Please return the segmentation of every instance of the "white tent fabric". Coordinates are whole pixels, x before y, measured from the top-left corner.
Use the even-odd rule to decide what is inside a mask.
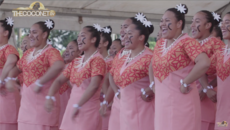
[[[14,17],[15,23],[14,27],[18,28],[19,27],[29,28],[32,24],[38,21],[45,20],[51,18],[55,21],[55,29],[74,30],[80,31],[79,30],[86,25],[93,25],[95,22],[103,26],[111,25],[113,29],[113,33],[119,33],[120,29],[120,26],[124,19],[135,16],[136,12],[143,12],[153,24],[155,28],[154,33],[150,36],[156,36],[159,29],[159,23],[162,16],[165,10],[169,8],[174,7],[178,4],[183,3],[187,5],[189,9],[188,13],[186,16],[186,26],[184,30],[186,32],[190,32],[189,28],[192,18],[195,13],[201,10],[217,11],[218,12],[224,14],[230,10],[229,0],[167,0],[119,0],[62,0],[64,1],[56,0],[42,0],[39,2],[43,3],[46,8],[56,11],[56,16],[53,17]],[[12,9],[20,7],[27,7],[34,1],[30,0],[23,1],[17,0],[5,0],[0,7],[0,15],[2,19],[8,16],[12,16]],[[79,16],[82,16],[83,20],[82,24],[78,23]]]

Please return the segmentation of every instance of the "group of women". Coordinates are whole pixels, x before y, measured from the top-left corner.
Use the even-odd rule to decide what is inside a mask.
[[[77,39],[70,42],[62,56],[57,50],[47,43],[47,39],[55,24],[53,20],[40,21],[31,26],[29,35],[24,37],[21,47],[23,54],[21,60],[16,49],[8,43],[13,28],[13,21],[10,17],[0,21],[0,55],[1,59],[0,90],[0,130],[98,130],[215,130],[230,130],[230,113],[228,99],[229,95],[227,87],[230,79],[230,13],[225,14],[222,22],[218,14],[203,10],[196,13],[193,18],[191,26],[192,37],[182,32],[185,26],[185,16],[189,10],[185,4],[180,4],[175,7],[167,9],[163,15],[160,24],[160,31],[157,37],[157,42],[153,52],[148,46],[147,40],[154,29],[152,24],[143,13],[139,13],[135,16],[127,19],[121,24],[120,39],[111,40],[112,27],[108,26],[102,28],[97,23],[93,26],[85,26],[80,32]],[[227,46],[221,39],[227,40]]]

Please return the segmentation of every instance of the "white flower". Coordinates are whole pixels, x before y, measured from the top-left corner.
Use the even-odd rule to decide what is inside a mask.
[[[14,21],[11,17],[7,17],[9,18],[6,18],[7,25],[13,26],[14,22]]]
[[[45,21],[45,26],[46,24],[47,28],[52,29],[53,28],[53,24],[55,24],[49,19]]]
[[[151,21],[149,21],[145,19],[143,22],[143,25],[146,27],[151,27],[152,24]]]
[[[180,4],[175,7],[177,10],[178,11],[180,11],[180,13],[185,13],[185,11],[186,9],[184,5]]]
[[[106,27],[102,29],[104,33],[110,33],[111,32],[110,28]]]
[[[221,20],[220,15],[216,14],[218,13],[212,12],[212,14],[214,18],[215,21],[216,19],[219,23],[219,20]]]
[[[101,32],[101,26],[98,24],[94,24],[94,26],[93,26],[97,31]]]
[[[52,43],[53,42],[49,39],[47,39],[47,44],[51,45]]]
[[[222,26],[222,22],[220,22],[218,26],[221,27]]]
[[[146,19],[144,14],[142,13],[137,13],[135,18],[138,22],[139,21],[143,23],[144,20]]]

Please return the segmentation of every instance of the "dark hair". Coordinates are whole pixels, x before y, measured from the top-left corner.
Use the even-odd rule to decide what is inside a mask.
[[[9,32],[8,37],[8,39],[10,39],[12,32],[13,24],[11,27],[8,23],[7,25],[7,19],[3,19],[5,20],[0,20],[0,24],[1,23],[3,24],[1,25],[4,29],[4,30]]]
[[[228,14],[230,14],[230,12],[225,13]]]
[[[124,46],[121,44],[121,40],[119,39],[117,39],[113,40],[119,42],[119,43],[123,49]]]
[[[78,47],[78,43],[76,38],[75,40],[71,41],[74,42]]]
[[[47,32],[48,36],[47,34],[47,38],[48,38],[51,30],[55,27],[55,22],[51,19],[47,19],[53,22],[53,27],[49,29],[46,25],[44,21],[40,21],[34,24],[38,24],[40,28],[43,32]]]
[[[149,43],[147,41],[145,44],[146,47],[149,47]]]
[[[217,32],[216,33],[216,37],[220,37],[222,41],[223,39],[223,35],[220,27],[218,26],[220,25],[217,25],[213,27],[213,31]]]
[[[101,35],[103,38],[103,42],[109,41],[108,42],[107,51],[109,49],[112,43],[112,39],[111,36],[112,30],[111,26],[107,26],[103,28],[101,33]],[[110,29],[110,32],[108,33],[106,33],[103,29],[105,29],[106,28]]]
[[[188,12],[188,9],[186,5],[184,4],[181,5],[184,6],[186,8],[185,13],[182,13],[175,8],[170,8],[166,10],[169,11],[170,11],[174,13],[176,18],[178,21],[182,20],[182,31],[184,29],[185,25],[185,14],[189,13]]]
[[[199,11],[203,13],[206,15],[206,19],[208,23],[209,21],[212,25],[209,31],[212,32],[212,31],[214,27],[214,26],[219,25],[219,22],[220,24],[221,20],[218,21],[214,19],[214,16],[213,15],[210,11],[204,10]]]
[[[146,43],[148,39],[150,34],[154,31],[154,26],[152,25],[149,26],[151,27],[145,27],[142,22],[138,21],[136,18],[132,17],[130,19],[132,20],[132,24],[134,24],[135,25],[137,30],[139,30],[140,34],[140,35],[144,35],[145,37],[144,43]],[[145,16],[146,20],[147,20],[147,19]]]
[[[99,46],[100,38],[100,33],[97,29],[92,26],[86,26],[83,28],[87,28],[88,30],[91,34],[91,38],[96,37],[95,47],[97,48]]]

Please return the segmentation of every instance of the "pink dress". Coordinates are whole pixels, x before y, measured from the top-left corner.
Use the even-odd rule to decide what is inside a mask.
[[[214,130],[215,121],[216,107],[216,103],[214,103],[206,96],[201,102],[201,129],[199,130]],[[204,42],[201,46],[203,50],[208,56],[210,58],[216,51],[221,50],[224,48],[225,44],[220,40],[214,37],[209,37],[206,42]],[[216,76],[214,73],[214,75],[210,75],[208,79],[209,79],[209,83],[210,82],[217,77]],[[199,90],[201,87],[201,85],[197,79],[196,84]]]
[[[100,105],[100,99],[99,101],[100,93],[101,89],[99,88],[95,94],[84,104],[81,107],[77,116],[74,121],[73,119],[72,121],[73,105],[76,104],[80,100],[86,89],[89,85],[92,77],[100,75],[100,76],[104,76],[106,69],[106,65],[104,60],[100,54],[96,53],[82,68],[81,65],[81,58],[83,58],[84,57],[74,59],[69,65],[63,72],[62,74],[69,79],[73,86],[71,93],[64,116],[62,122],[60,129],[63,130],[101,130],[101,117],[99,113]]]
[[[211,60],[211,64],[210,68],[207,73],[208,75],[212,75],[216,73],[217,73],[217,86],[218,84],[217,91],[217,107],[215,125],[215,130],[230,130],[230,124],[229,126],[230,120],[230,101],[229,103],[230,93],[229,95],[230,89],[229,85],[230,83],[230,67],[229,69],[230,63],[230,55],[227,54],[222,51],[218,51],[212,56]]]
[[[152,102],[147,102],[142,99],[141,94],[142,94],[141,89],[144,88],[144,89],[149,87],[150,82],[149,81],[148,71],[152,56],[152,51],[151,51],[146,47],[143,53],[130,62],[131,63],[126,64],[126,61],[127,55],[122,58],[119,62],[119,66],[116,67],[119,68],[119,71],[115,71],[113,72],[114,74],[113,78],[117,86],[119,86],[121,91],[120,106],[120,130],[154,130],[154,100],[150,101]]]
[[[60,108],[59,123],[59,128],[60,126],[62,121],[66,108],[68,101],[70,97],[71,89],[67,83],[66,83],[63,85],[62,86],[59,91],[60,97]],[[65,67],[66,68],[68,67],[68,63]]]
[[[170,50],[166,51],[165,46],[166,48],[166,40],[164,39],[159,40],[154,50],[152,62],[155,84],[155,130],[200,130],[201,120],[201,114],[200,101],[198,91],[195,82],[189,85],[193,89],[187,94],[182,94],[180,91],[181,83],[180,85],[180,80],[185,78],[190,72],[193,68],[195,59],[201,52],[202,54],[202,49],[198,42],[194,39],[190,38],[186,33],[176,41]]]
[[[7,92],[7,95],[0,95],[0,130],[17,130],[17,122],[18,114],[20,103],[20,95],[18,90],[14,91],[16,92],[11,93]],[[8,44],[4,45],[5,46],[0,47],[0,76],[1,74],[4,66],[7,60],[7,57],[11,54],[13,54],[19,57],[19,54],[17,50],[12,45]]]
[[[114,96],[113,102],[110,115],[109,124],[109,130],[120,130],[120,102],[118,98]],[[117,54],[113,60],[112,65],[110,72],[112,76],[114,76],[113,73],[113,72],[118,71],[119,71],[120,68],[116,66],[119,66],[119,62],[122,58],[124,55],[123,56],[124,51],[123,50],[125,49],[121,49]]]
[[[60,105],[59,94],[55,94],[56,101],[54,105],[53,111],[49,113],[44,108],[44,104],[46,100],[46,98],[45,98],[48,94],[49,89],[53,81],[50,81],[43,86],[41,92],[37,94],[34,91],[35,81],[44,75],[49,68],[57,61],[63,61],[63,60],[58,50],[55,49],[51,46],[50,46],[46,48],[46,49],[42,51],[40,56],[34,58],[32,57],[33,51],[34,49],[27,50],[23,56],[18,62],[17,65],[19,69],[23,72],[23,87],[21,94],[22,94],[21,105],[19,112],[18,121],[18,130],[58,130]]]
[[[107,113],[105,117],[102,117],[102,130],[108,130],[109,123],[110,113],[111,115],[111,110],[107,110]],[[112,66],[113,58],[107,58],[109,59],[105,59],[106,65],[106,72],[109,72]]]

